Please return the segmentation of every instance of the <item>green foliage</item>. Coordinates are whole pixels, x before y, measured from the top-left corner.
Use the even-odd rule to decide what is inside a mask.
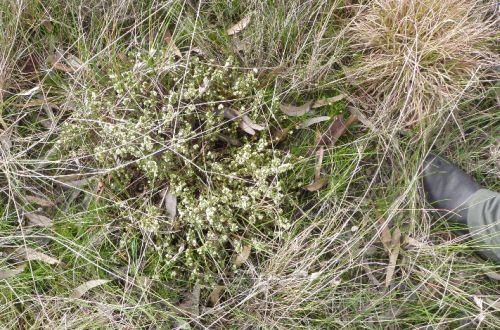
[[[127,64],[110,70],[101,86],[86,86],[93,92],[82,95],[82,104],[65,123],[57,144],[63,156],[69,158],[82,157],[88,166],[106,174],[108,188],[106,197],[113,205],[112,211],[123,230],[119,245],[125,249],[138,231],[152,240],[151,252],[158,254],[166,278],[189,274],[192,280],[203,278],[210,282],[212,274],[207,270],[226,269],[231,254],[240,252],[243,239],[255,242],[254,232],[265,233],[268,238],[289,225],[284,214],[290,205],[279,175],[292,168],[290,155],[273,148],[266,130],[272,125],[268,117],[275,110],[267,109],[264,99],[264,89],[260,88],[253,71],[244,72],[235,68],[231,57],[222,67],[193,55],[187,65],[176,61],[169,49],[138,51]],[[253,135],[247,134],[240,128],[243,120],[248,123],[261,123],[266,129]],[[176,217],[171,216],[172,211],[162,204],[166,193],[177,200]],[[238,116],[229,120],[224,119],[224,113],[230,111]]]

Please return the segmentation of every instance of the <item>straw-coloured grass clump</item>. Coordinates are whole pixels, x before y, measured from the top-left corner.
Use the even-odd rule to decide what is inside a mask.
[[[489,49],[494,39],[494,18],[490,12],[491,7],[479,1],[449,0],[438,1],[432,0],[411,0],[407,1],[385,0],[378,0],[369,3],[360,13],[349,30],[352,46],[359,51],[355,65],[347,71],[347,75],[359,88],[362,93],[360,100],[369,104],[368,108],[375,112],[375,117],[383,122],[390,118],[405,126],[411,125],[442,109],[450,108],[457,100],[462,99],[481,81],[486,71],[494,65],[494,56]]]

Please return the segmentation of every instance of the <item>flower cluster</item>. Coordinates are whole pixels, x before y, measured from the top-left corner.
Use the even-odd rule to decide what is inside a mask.
[[[129,63],[110,70],[102,86],[93,86],[94,93],[82,96],[82,105],[66,122],[58,142],[60,150],[67,155],[81,155],[101,171],[107,170],[106,177],[112,179],[107,186],[108,200],[116,201],[116,212],[129,233],[131,227],[154,239],[154,253],[159,253],[165,277],[173,277],[188,273],[192,279],[210,280],[214,274],[207,271],[227,268],[231,254],[241,249],[241,239],[254,240],[256,232],[270,236],[288,226],[286,210],[290,202],[279,176],[290,169],[293,162],[289,154],[273,148],[268,134],[270,109],[265,106],[265,91],[260,87],[253,71],[243,71],[235,68],[234,60],[230,58],[221,66],[196,56],[191,57],[189,63],[178,61],[165,49],[133,54]],[[165,188],[177,200],[176,215],[173,219],[162,205],[161,193]],[[265,129],[252,135],[240,128],[243,119]],[[126,247],[128,235],[123,234],[120,244]],[[233,115],[229,118],[223,114],[229,110]]]

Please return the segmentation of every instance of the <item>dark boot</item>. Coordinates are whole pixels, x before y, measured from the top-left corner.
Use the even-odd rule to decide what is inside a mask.
[[[442,210],[446,217],[467,225],[470,238],[474,240],[478,246],[483,246],[476,252],[484,258],[500,263],[500,193],[481,188],[472,178],[450,162],[444,158],[431,154],[424,160],[423,182],[428,201],[437,209]]]
[[[434,208],[441,210],[448,218],[467,225],[468,203],[472,195],[481,188],[470,176],[446,159],[432,154],[429,154],[424,161],[423,180],[424,190],[427,196],[427,200],[432,204]]]

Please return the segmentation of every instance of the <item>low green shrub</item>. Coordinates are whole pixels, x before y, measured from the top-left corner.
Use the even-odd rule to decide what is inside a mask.
[[[169,49],[139,51],[93,80],[100,82],[83,89],[94,92],[81,95],[81,103],[65,122],[57,144],[64,158],[79,160],[81,166],[100,174],[106,187],[102,200],[114,204],[110,211],[121,229],[120,246],[126,248],[131,237],[138,232],[151,243],[148,247],[151,253],[156,253],[161,261],[162,275],[168,278],[189,276],[191,280],[212,281],[219,270],[229,271],[231,256],[240,252],[243,244],[257,243],[257,234],[271,237],[288,225],[286,214],[292,200],[283,186],[279,176],[292,168],[292,155],[273,148],[271,136],[275,107],[268,107],[265,100],[265,89],[260,87],[253,71],[238,70],[230,57],[224,65],[204,61],[201,57],[194,55],[187,61],[177,61]]]

